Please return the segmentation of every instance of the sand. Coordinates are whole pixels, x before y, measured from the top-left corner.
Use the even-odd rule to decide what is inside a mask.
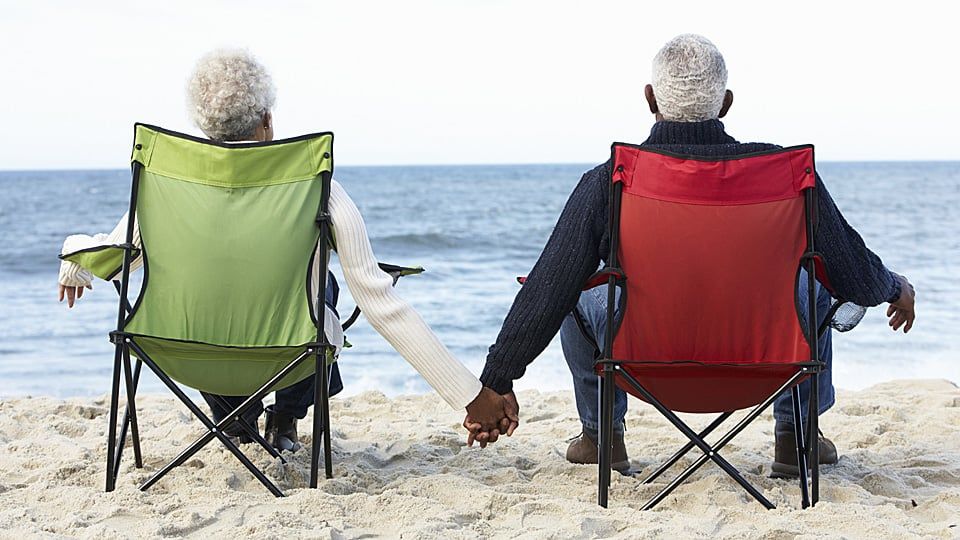
[[[175,399],[151,394],[140,399],[145,469],[134,469],[130,458],[124,462],[115,493],[102,492],[107,399],[16,398],[0,401],[0,538],[63,537],[100,538],[182,537],[333,538],[401,537],[406,538],[799,538],[960,538],[960,389],[948,381],[893,381],[858,392],[839,392],[838,405],[822,418],[823,431],[835,441],[842,455],[840,463],[823,469],[822,499],[815,509],[800,510],[798,483],[767,478],[773,449],[772,420],[768,413],[722,453],[779,507],[766,512],[711,463],[651,512],[637,510],[665,481],[643,486],[636,478],[614,475],[609,510],[595,506],[596,467],[567,464],[563,457],[567,439],[579,432],[571,393],[520,393],[522,425],[514,436],[484,450],[464,447],[460,415],[449,410],[434,394],[390,399],[375,392],[333,401],[335,477],[314,490],[306,489],[307,451],[296,452],[284,468],[252,444],[242,447],[287,491],[288,497],[275,500],[224,448],[211,445],[144,494],[136,486],[200,433],[200,426]],[[627,444],[635,468],[648,470],[678,447],[682,440],[651,407],[633,401],[628,418]],[[706,424],[706,416],[684,417],[697,426]]]

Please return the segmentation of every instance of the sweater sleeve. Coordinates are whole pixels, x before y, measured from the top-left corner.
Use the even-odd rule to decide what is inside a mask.
[[[826,272],[835,296],[862,306],[875,306],[884,302],[895,301],[900,292],[898,280],[884,265],[880,258],[868,248],[859,234],[846,222],[819,176],[817,180],[817,226],[815,238],[815,249],[822,253],[826,264]]]
[[[520,378],[529,364],[544,350],[559,329],[564,318],[576,305],[583,285],[599,266],[605,229],[609,172],[606,163],[585,174],[569,198],[553,231],[539,258],[516,297],[495,342],[490,348],[481,377],[482,383],[500,394],[511,391],[513,380]]]
[[[416,311],[405,301],[396,294],[391,277],[380,269],[371,247],[363,220],[356,206],[339,183],[332,181],[329,207],[341,266],[350,292],[372,326],[383,337],[411,364],[451,407],[462,410],[477,397],[481,389],[480,381],[451,354]]]
[[[110,233],[99,233],[92,236],[81,234],[68,236],[62,245],[61,256],[81,250],[124,243],[126,239],[127,215],[126,213]],[[59,284],[70,287],[82,287],[91,285],[94,276],[90,271],[71,261],[62,260],[59,273]],[[141,244],[140,233],[136,219],[134,225],[133,244],[139,248]],[[138,256],[131,264],[131,272],[139,269],[142,265],[142,257]]]

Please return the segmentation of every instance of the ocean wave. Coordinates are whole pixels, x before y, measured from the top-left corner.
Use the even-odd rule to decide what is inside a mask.
[[[455,249],[467,247],[474,248],[493,247],[495,242],[476,236],[464,236],[445,233],[431,232],[427,233],[406,233],[376,236],[371,238],[371,244],[378,248],[382,247],[386,249],[427,247],[435,249]]]

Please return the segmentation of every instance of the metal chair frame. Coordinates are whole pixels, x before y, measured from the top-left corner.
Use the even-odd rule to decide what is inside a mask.
[[[618,328],[615,318],[616,288],[628,278],[618,265],[619,231],[623,183],[612,181],[609,193],[608,231],[610,240],[610,254],[604,268],[589,280],[594,283],[605,278],[607,289],[607,324],[600,356],[596,363],[599,379],[601,397],[598,486],[598,505],[608,507],[613,441],[613,414],[616,383],[621,380],[639,394],[690,441],[650,474],[642,483],[652,483],[691,450],[697,448],[703,454],[645,504],[642,509],[652,509],[709,460],[714,462],[765,508],[772,509],[776,506],[745,479],[739,471],[719,454],[720,450],[772,404],[777,397],[789,390],[792,396],[802,508],[813,506],[819,501],[819,476],[818,409],[819,386],[817,374],[825,367],[819,356],[818,338],[826,329],[828,320],[818,328],[815,323],[818,319],[815,291],[816,270],[815,261],[823,258],[815,251],[814,238],[816,194],[815,188],[804,189],[806,248],[799,262],[807,270],[808,320],[805,331],[810,350],[810,361],[797,365],[797,371],[783,383],[778,390],[760,403],[712,446],[704,439],[732,415],[732,411],[724,412],[699,433],[695,431],[668,408],[635,377],[623,369],[624,361],[613,358],[613,344]],[[806,377],[810,377],[809,401],[806,430],[802,424],[799,385]]]
[[[144,492],[172,470],[186,461],[213,440],[218,440],[276,497],[285,495],[238,447],[225,432],[231,428],[239,428],[272,456],[286,463],[285,458],[260,435],[257,428],[243,419],[243,414],[262,400],[278,382],[304,362],[312,359],[316,362],[314,404],[319,406],[314,415],[311,447],[310,488],[318,486],[320,453],[322,447],[325,479],[333,478],[330,433],[329,402],[330,366],[326,365],[327,354],[334,354],[335,347],[329,343],[323,330],[326,309],[318,309],[316,320],[316,341],[303,345],[303,351],[219,422],[211,420],[137,343],[137,336],[124,331],[128,317],[133,311],[128,298],[131,264],[139,250],[133,243],[133,238],[141,164],[134,161],[132,168],[132,184],[125,244],[120,246],[124,251],[119,279],[113,281],[119,297],[116,330],[108,334],[115,347],[107,442],[105,491],[109,492],[115,489],[124,448],[129,434],[132,440],[135,468],[142,468],[143,464],[136,405],[136,393],[143,365],[147,366],[205,427],[205,432],[178,455],[138,487]],[[320,230],[318,250],[329,244],[331,233],[329,198],[332,170],[321,173],[323,188],[316,221]],[[316,305],[323,306],[329,265],[329,250],[319,271]],[[422,268],[412,268],[380,263],[380,268],[392,276],[395,285],[401,276],[422,273]],[[123,380],[127,404],[118,430],[119,403],[121,376]],[[347,330],[356,320],[361,311],[358,306],[342,329]],[[136,367],[131,366],[131,350],[137,356]]]

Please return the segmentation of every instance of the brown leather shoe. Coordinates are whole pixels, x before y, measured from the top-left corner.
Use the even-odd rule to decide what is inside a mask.
[[[568,462],[576,464],[598,464],[598,444],[585,433],[581,432],[581,434],[574,438],[570,443],[566,452],[566,458]],[[624,441],[624,437],[622,433],[614,433],[613,442],[613,448],[611,462],[611,468],[621,473],[627,473],[630,468],[630,464]]]
[[[782,428],[778,425],[775,435],[775,460],[771,467],[772,471],[770,477],[775,478],[795,478],[799,476],[799,469],[797,461],[796,439],[792,426]],[[823,465],[836,464],[838,460],[838,452],[833,442],[819,433],[818,437],[819,451],[819,463]]]

